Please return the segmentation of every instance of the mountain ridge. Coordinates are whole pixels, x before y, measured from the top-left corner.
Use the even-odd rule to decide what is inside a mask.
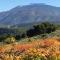
[[[47,21],[51,22],[60,23],[60,7],[57,7],[44,4],[30,4],[32,5],[18,6],[8,11],[4,12],[0,12],[0,24],[7,25],[21,25],[31,23],[42,22]],[[57,21],[57,19],[58,19],[58,20]]]

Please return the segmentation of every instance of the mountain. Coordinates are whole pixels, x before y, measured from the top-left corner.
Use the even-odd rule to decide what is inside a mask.
[[[29,24],[33,23],[31,24],[38,23],[46,21],[57,23],[60,23],[60,7],[56,7],[44,4],[30,4],[32,5],[18,6],[8,11],[4,12],[0,12],[0,25],[22,25],[27,24],[25,25]]]

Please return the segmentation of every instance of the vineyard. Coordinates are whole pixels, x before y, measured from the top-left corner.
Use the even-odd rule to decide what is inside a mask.
[[[41,40],[38,39],[34,41],[34,40],[30,42],[26,43],[16,43],[18,42],[11,44],[7,44],[0,46],[0,60],[60,60],[60,39],[55,37],[55,38],[39,39]]]

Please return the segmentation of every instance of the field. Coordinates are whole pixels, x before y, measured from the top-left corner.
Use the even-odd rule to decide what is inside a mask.
[[[47,22],[43,22],[45,23],[41,23],[40,25],[34,25],[33,30],[32,28],[30,29],[26,28],[28,29],[22,28],[19,29],[19,27],[17,30],[13,28],[9,29],[5,28],[1,28],[0,31],[0,60],[60,60],[60,28],[53,24]]]
[[[20,43],[16,42],[11,44],[2,44],[0,47],[0,60],[60,60],[60,38],[56,37],[54,37],[52,38],[40,39],[36,39],[31,41],[27,43],[28,42],[18,42]]]

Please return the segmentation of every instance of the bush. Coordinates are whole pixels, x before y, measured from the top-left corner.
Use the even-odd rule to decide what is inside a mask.
[[[8,43],[13,43],[17,40],[13,37],[9,37],[5,39],[4,42],[10,44]]]
[[[56,28],[54,24],[50,24],[49,22],[45,22],[43,23],[39,24],[41,25],[36,25],[32,27],[34,28],[27,31],[27,36],[31,37],[37,35],[48,33],[50,33],[56,30]]]
[[[46,60],[46,58],[42,56],[33,56],[29,55],[31,56],[28,55],[24,57],[23,60]]]
[[[57,57],[58,56],[50,56],[46,59],[51,60],[58,60]]]
[[[27,37],[26,33],[23,33],[21,36],[21,38],[23,38]]]
[[[15,36],[16,40],[20,40],[21,38],[21,36],[19,35],[17,35]]]

